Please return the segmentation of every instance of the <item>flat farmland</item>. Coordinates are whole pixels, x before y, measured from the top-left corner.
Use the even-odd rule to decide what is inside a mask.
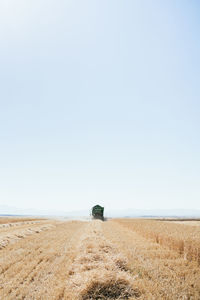
[[[0,218],[0,299],[53,299],[57,300],[66,299],[76,300],[99,299],[200,299],[200,227],[198,221],[171,221],[136,219],[115,219],[104,222],[98,220],[92,221],[71,221],[39,219]]]

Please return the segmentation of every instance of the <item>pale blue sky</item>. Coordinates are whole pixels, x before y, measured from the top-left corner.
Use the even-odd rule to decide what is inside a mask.
[[[170,0],[164,1],[93,0],[87,1],[65,0],[1,0],[0,7],[0,203],[25,208],[69,210],[88,208],[97,202],[108,208],[200,208],[200,15],[199,1]]]

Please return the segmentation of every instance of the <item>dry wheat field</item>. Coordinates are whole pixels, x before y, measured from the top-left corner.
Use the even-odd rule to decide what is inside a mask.
[[[200,299],[200,222],[176,222],[156,220],[126,219],[117,219],[104,222],[99,220],[91,221],[71,221],[39,219],[0,218],[0,299],[39,299],[43,300],[50,299],[58,300],[65,299],[75,300],[100,299]]]

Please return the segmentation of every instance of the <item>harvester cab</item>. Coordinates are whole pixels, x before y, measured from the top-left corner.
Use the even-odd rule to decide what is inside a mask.
[[[93,219],[99,219],[103,221],[104,221],[104,207],[102,207],[99,205],[95,205],[92,209],[92,215]]]

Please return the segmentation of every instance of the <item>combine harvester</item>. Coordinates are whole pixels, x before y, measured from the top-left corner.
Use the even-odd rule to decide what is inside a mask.
[[[92,209],[92,215],[93,219],[99,219],[103,221],[104,221],[104,207],[102,207],[99,205],[95,205]]]

